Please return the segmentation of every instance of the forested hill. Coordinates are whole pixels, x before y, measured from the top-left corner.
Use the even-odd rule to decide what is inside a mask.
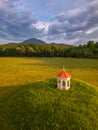
[[[29,43],[32,44],[30,43],[34,43],[38,44],[36,43],[41,44],[46,44],[46,42],[39,39],[33,38],[29,38],[31,39],[28,39],[22,42],[22,43],[26,44]]]
[[[16,43],[12,44],[0,45],[0,55],[1,57],[8,56],[18,56],[22,57],[20,56],[35,57],[68,57],[85,58],[94,58],[98,59],[98,42],[94,43],[93,41],[88,41],[86,45],[73,46],[69,46],[53,44],[14,44]]]

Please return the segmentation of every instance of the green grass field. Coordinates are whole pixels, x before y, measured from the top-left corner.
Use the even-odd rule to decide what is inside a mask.
[[[54,79],[48,80],[40,82],[22,86],[16,90],[13,91],[7,94],[0,99],[1,104],[0,105],[0,130],[52,130],[97,130],[98,126],[98,94],[93,87],[84,83],[78,82],[80,81],[71,80],[71,89],[68,91],[59,90],[55,88],[56,82],[55,78]]]
[[[6,91],[7,91],[7,87],[9,90],[17,85],[22,85],[39,81],[44,80],[50,78],[56,78],[56,76],[61,70],[64,65],[65,69],[65,70],[69,72],[74,79],[81,80],[93,85],[98,86],[98,60],[94,59],[81,59],[63,58],[0,58],[0,93],[4,94],[2,93]],[[9,89],[8,86],[9,86],[10,86]],[[5,89],[6,86],[6,90]]]
[[[5,129],[12,130],[97,130],[98,126],[98,60],[92,59],[56,58],[0,58],[0,130],[7,130]],[[56,76],[61,70],[64,65],[66,71],[70,73],[72,77],[71,82],[71,88],[69,91],[59,90],[55,89],[56,83]]]

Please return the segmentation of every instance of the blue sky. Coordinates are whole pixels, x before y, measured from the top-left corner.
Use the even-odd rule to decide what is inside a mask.
[[[98,41],[98,0],[74,0],[76,1],[70,0],[0,0],[0,43],[15,42],[19,42],[32,37],[38,38],[46,41],[47,42],[53,42],[71,44],[76,44],[85,43],[89,40],[91,40]]]

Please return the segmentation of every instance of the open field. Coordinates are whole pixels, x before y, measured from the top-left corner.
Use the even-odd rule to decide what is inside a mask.
[[[58,72],[60,72],[63,66],[65,67],[65,70],[69,72],[72,76],[72,78],[80,79],[81,80],[96,86],[98,86],[98,60],[94,59],[81,59],[63,58],[0,58],[0,86],[4,87],[7,86],[21,85],[30,83],[41,80],[44,80],[48,78],[55,78]]]
[[[9,91],[14,87],[20,85],[28,84],[31,83],[43,80],[50,78],[55,78],[58,72],[60,72],[63,66],[65,67],[65,70],[69,72],[74,79],[81,80],[93,85],[98,86],[98,60],[94,59],[85,59],[59,58],[14,58],[16,57],[12,58],[8,57],[10,58],[0,58],[0,94],[2,95],[8,91]]]

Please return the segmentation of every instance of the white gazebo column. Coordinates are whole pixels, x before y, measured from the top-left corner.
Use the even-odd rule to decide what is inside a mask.
[[[67,78],[66,81],[66,87],[65,90],[67,87]]]
[[[67,81],[67,85],[66,89],[67,91],[70,87],[70,78],[68,78]]]
[[[69,88],[70,86],[70,77],[69,79]]]

